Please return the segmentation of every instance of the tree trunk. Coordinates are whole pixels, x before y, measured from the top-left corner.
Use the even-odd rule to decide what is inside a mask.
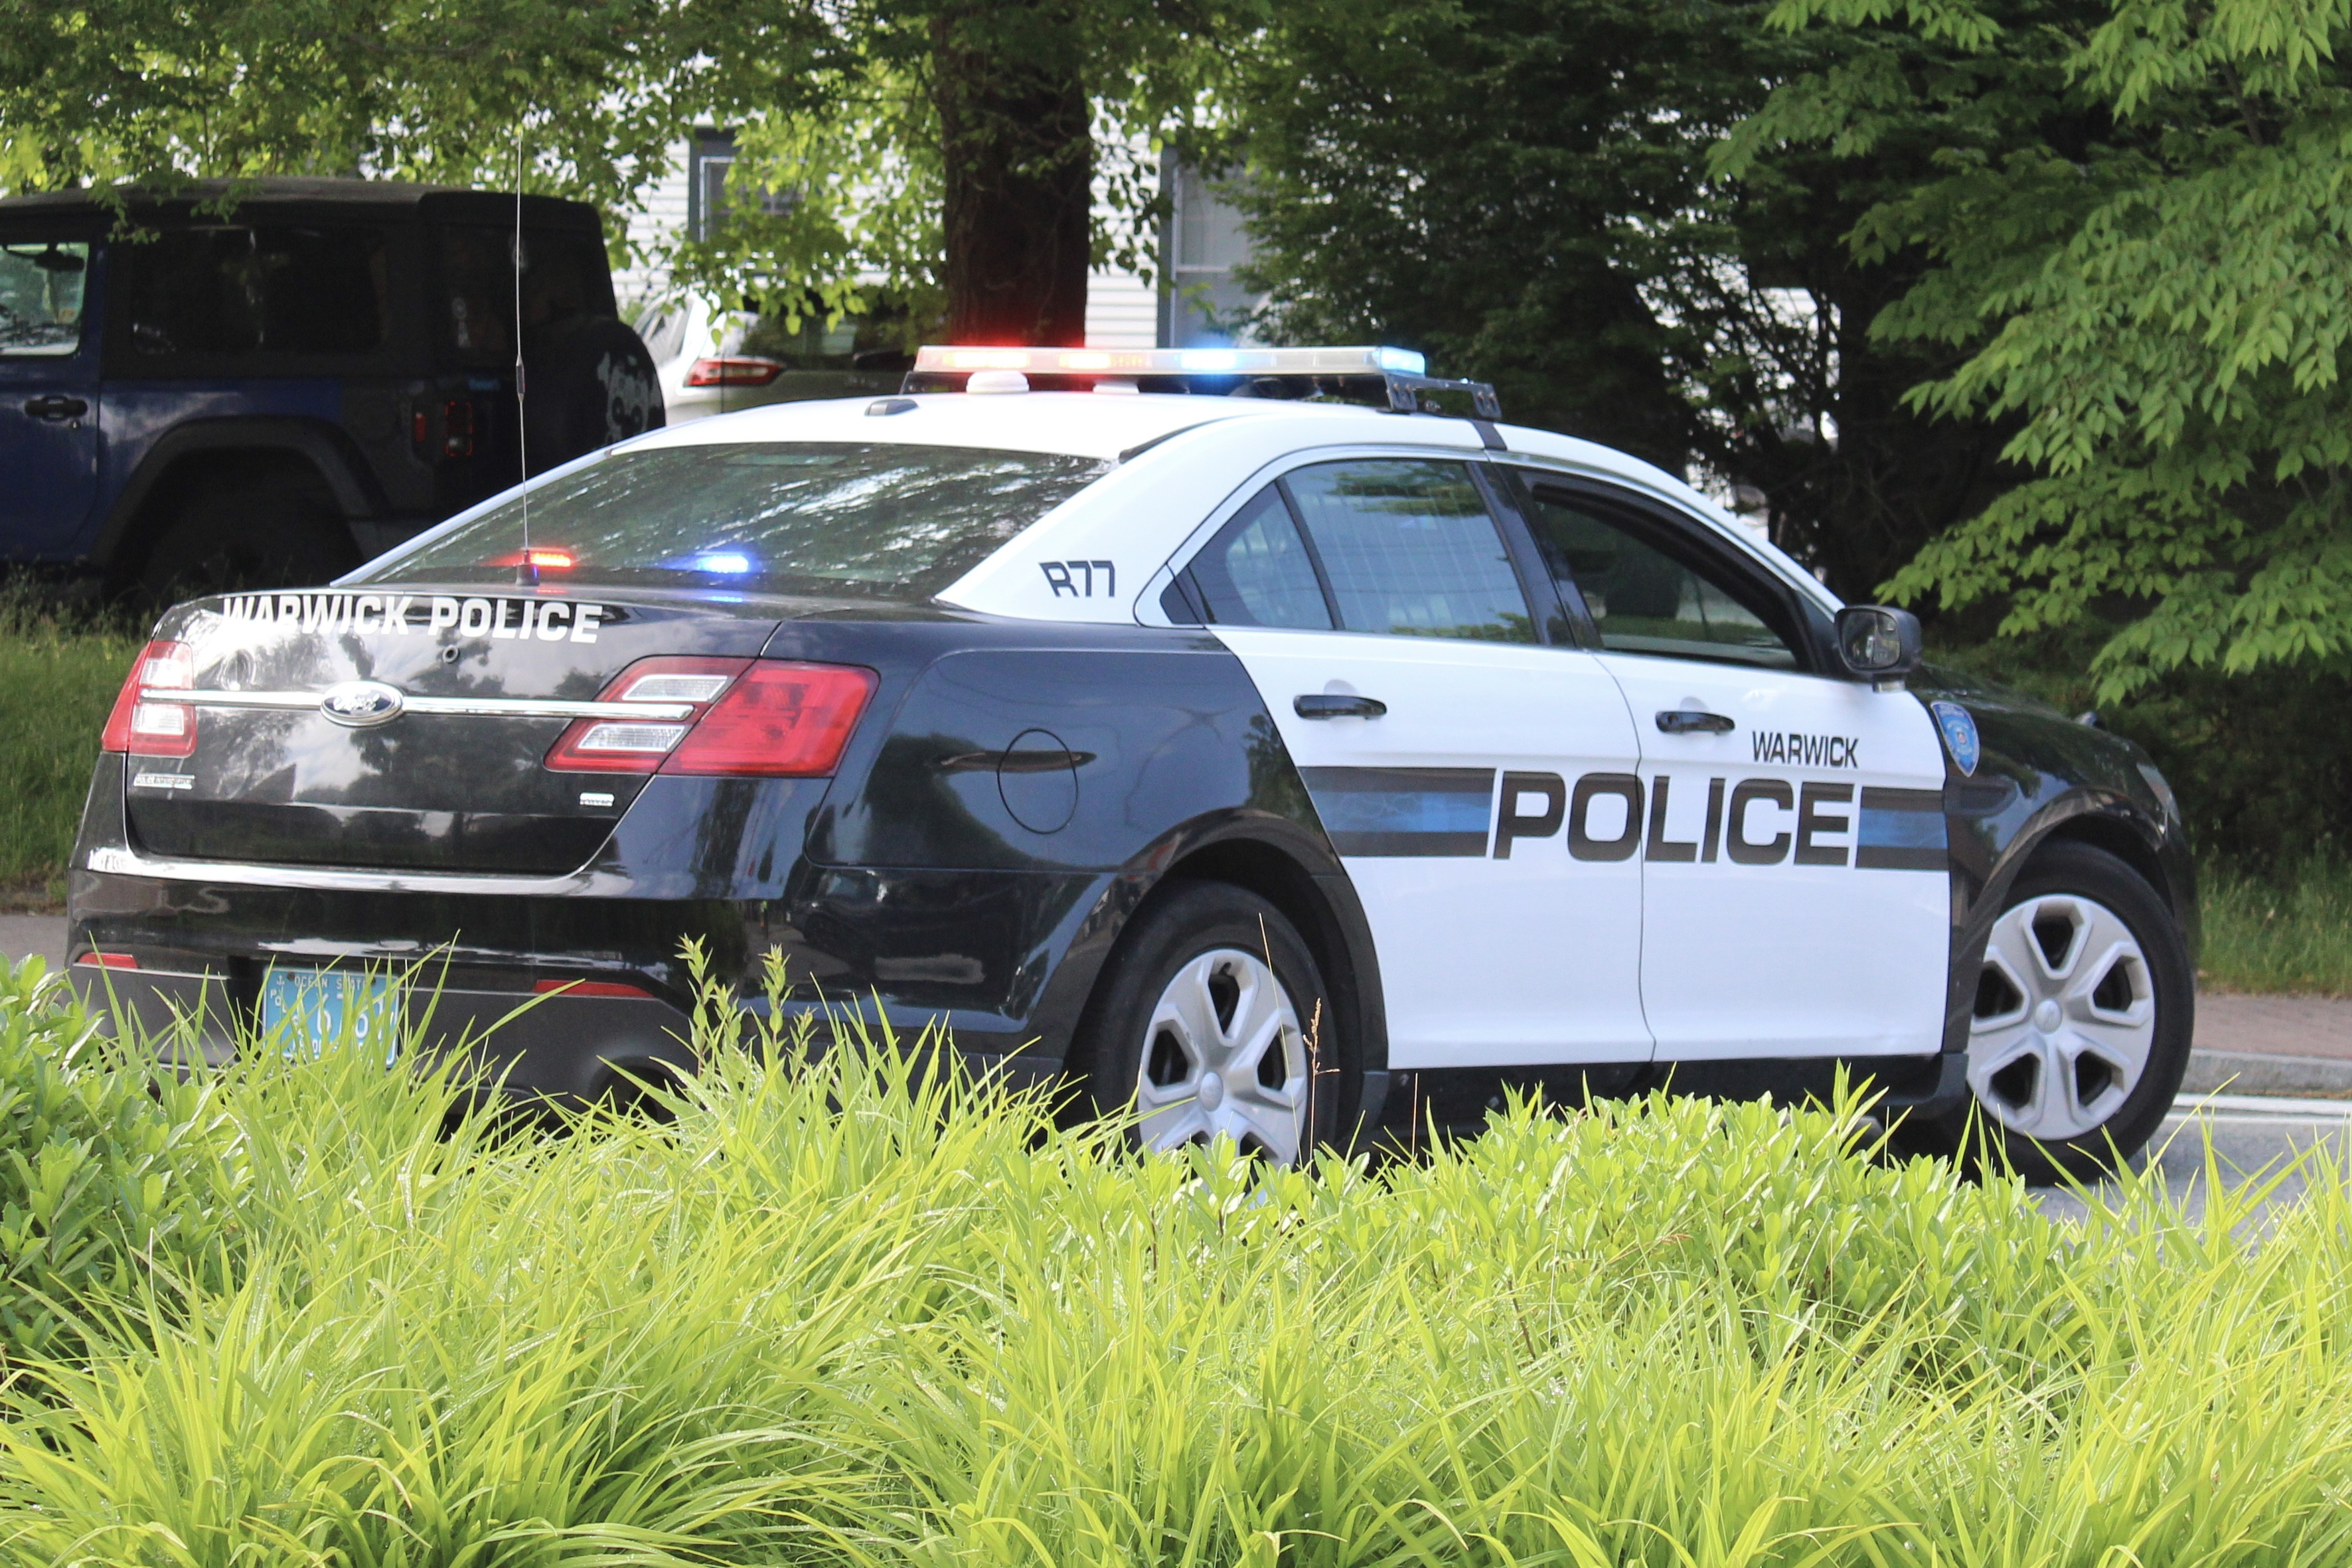
[[[1076,20],[1067,2],[1045,4],[952,5],[931,22],[933,91],[942,132],[948,341],[958,343],[1048,346],[1083,346],[1089,264],[1093,163],[1089,102],[1080,68]]]

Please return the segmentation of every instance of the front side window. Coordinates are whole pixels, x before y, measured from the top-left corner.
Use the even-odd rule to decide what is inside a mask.
[[[1574,491],[1534,481],[1528,515],[1543,555],[1564,590],[1580,597],[1605,648],[1614,651],[1706,659],[1785,669],[1800,667],[1794,629],[1770,593],[1718,565],[1697,563],[1685,552],[1663,549],[1660,529],[1590,502]]]
[[[1498,528],[1464,463],[1417,459],[1365,459],[1313,465],[1289,473],[1283,481],[1321,573],[1339,626],[1353,631],[1526,643],[1536,641],[1534,621]]]
[[[372,353],[385,343],[388,312],[386,239],[383,230],[366,227],[263,225],[167,230],[147,242],[119,247],[129,275],[126,300],[131,351],[141,359],[222,358],[260,354],[337,356]]]
[[[0,247],[0,356],[68,356],[79,347],[83,300],[91,249],[85,242],[14,241]]]
[[[706,586],[824,597],[922,599],[941,590],[1112,467],[1101,459],[1066,455],[874,443],[735,443],[623,451],[515,497],[363,576],[365,581],[478,582],[524,566],[526,501],[530,561],[545,579],[599,584]]]

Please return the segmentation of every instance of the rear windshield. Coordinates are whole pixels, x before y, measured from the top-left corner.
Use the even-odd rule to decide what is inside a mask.
[[[529,551],[541,578],[622,584],[709,586],[792,595],[920,600],[943,589],[1056,505],[1110,469],[1106,460],[1056,454],[861,443],[744,444],[629,450],[536,488],[529,493]],[[369,581],[476,581],[524,564],[523,500],[518,496],[360,579]]]

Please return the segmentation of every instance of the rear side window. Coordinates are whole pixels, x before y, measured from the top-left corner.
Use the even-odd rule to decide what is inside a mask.
[[[257,355],[342,356],[372,353],[384,344],[389,312],[384,232],[373,227],[265,225],[166,230],[151,241],[120,247],[129,277],[126,297],[129,348],[138,361],[212,360]]]
[[[444,298],[441,309],[443,339],[461,361],[503,366],[514,358],[513,323],[519,287],[525,332],[582,316],[614,316],[615,312],[607,262],[601,238],[586,232],[526,227],[521,235],[520,278],[517,278],[517,239],[512,228],[456,224],[439,231],[439,254]]]
[[[1536,641],[1534,621],[1501,535],[1465,464],[1415,459],[1370,459],[1315,465],[1290,473],[1283,480],[1326,582],[1339,626],[1350,631],[1524,642]]]
[[[1190,570],[1209,621],[1218,624],[1330,630],[1333,624],[1315,570],[1291,515],[1276,486],[1269,485],[1235,515],[1195,560]]]
[[[528,544],[542,579],[621,584],[697,585],[820,597],[922,599],[939,592],[1112,467],[1102,459],[1057,454],[866,443],[738,443],[622,451],[528,492]],[[524,563],[524,497],[515,497],[363,576],[365,581],[470,582],[510,573]]]
[[[78,242],[11,242],[0,247],[0,356],[69,356],[79,347],[84,289],[89,263],[89,246]]]

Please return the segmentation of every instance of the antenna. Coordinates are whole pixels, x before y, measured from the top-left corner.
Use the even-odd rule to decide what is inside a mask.
[[[516,142],[515,215],[511,253],[513,282],[512,325],[516,358],[514,368],[518,421],[517,435],[520,477],[524,487],[520,498],[521,546],[518,564],[518,582],[537,585],[537,568],[530,552],[526,384],[526,372],[523,350],[522,278],[524,260],[522,211],[524,161],[524,121],[518,118]]]

